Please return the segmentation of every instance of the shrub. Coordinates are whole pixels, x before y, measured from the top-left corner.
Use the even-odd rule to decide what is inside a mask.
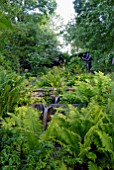
[[[40,118],[39,120],[40,114],[40,112],[29,107],[24,106],[17,109],[16,108],[15,114],[7,114],[10,116],[6,118],[1,120],[2,124],[0,134],[0,140],[1,146],[0,159],[1,170],[6,169],[13,170],[11,169],[32,170],[32,169],[37,170],[45,169],[49,170],[51,169],[58,170],[63,166],[62,164],[62,160],[59,160],[60,154],[60,152],[56,150],[56,149],[51,141],[41,141],[40,139],[42,135],[42,126]]]
[[[114,119],[112,119],[112,114],[109,110],[108,112],[104,109],[107,107],[99,105],[94,99],[89,104],[87,108],[82,108],[82,110],[78,112],[78,109],[72,107],[71,106],[69,111],[67,111],[65,115],[63,115],[59,113],[53,116],[52,120],[49,124],[48,128],[44,134],[43,133],[42,140],[45,141],[47,140],[52,141],[58,143],[65,151],[66,149],[66,154],[70,156],[69,160],[74,157],[75,162],[69,162],[67,158],[65,160],[65,156],[64,154],[63,156],[61,152],[61,160],[64,155],[64,163],[65,163],[67,167],[74,167],[80,170],[90,170],[94,169],[98,170],[111,169],[109,170],[114,169],[114,137]]]
[[[19,104],[26,103],[27,103],[27,99],[28,100],[26,96],[28,95],[26,95],[27,93],[26,82],[24,77],[18,76],[15,72],[11,73],[9,73],[5,71],[1,71],[0,74],[0,116],[4,116],[8,113],[6,112],[14,112],[15,107]]]
[[[36,87],[62,87],[64,83],[65,79],[64,77],[64,73],[63,70],[56,67],[53,67],[52,70],[50,70],[47,74],[42,76],[36,83]]]
[[[106,105],[110,96],[110,90],[112,86],[112,83],[109,75],[105,75],[101,72],[97,73],[96,71],[95,75],[88,74],[84,74],[80,75],[78,79],[75,79],[75,82],[73,87],[75,91],[76,92],[69,92],[64,91],[63,95],[62,93],[61,103],[69,103],[71,104],[72,102],[79,103],[87,103],[87,104],[93,99],[91,98],[96,98],[96,100],[100,103],[98,104],[102,104]]]

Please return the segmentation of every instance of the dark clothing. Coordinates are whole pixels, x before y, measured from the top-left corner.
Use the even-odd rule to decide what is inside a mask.
[[[86,61],[86,68],[89,72],[91,68],[91,61]]]
[[[90,54],[88,53],[90,52],[86,52],[84,53],[83,54],[83,59],[86,63],[86,69],[90,72],[92,65],[92,58]]]

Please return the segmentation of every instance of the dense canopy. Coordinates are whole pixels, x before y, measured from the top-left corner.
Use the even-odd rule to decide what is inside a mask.
[[[70,22],[67,27],[67,34],[68,32],[70,33],[66,35],[68,42],[71,42],[74,47],[79,51],[80,49],[89,51],[94,55],[94,59],[96,63],[99,59],[100,64],[102,61],[102,63],[106,61],[108,63],[112,61],[110,60],[114,55],[114,41],[113,43],[114,35],[114,2],[113,0],[107,1],[109,0],[102,0],[104,1],[98,0],[92,0],[88,1],[84,0],[74,0],[75,18],[75,20]],[[106,67],[106,65],[103,66]]]

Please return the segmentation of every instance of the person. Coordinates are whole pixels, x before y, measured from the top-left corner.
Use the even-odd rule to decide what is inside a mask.
[[[86,63],[86,68],[88,72],[91,72],[92,62],[92,58],[89,52],[84,52],[82,58]]]
[[[114,56],[112,59],[112,65],[114,65]]]

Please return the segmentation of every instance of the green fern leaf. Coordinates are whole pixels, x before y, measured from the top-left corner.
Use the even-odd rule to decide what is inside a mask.
[[[98,168],[96,164],[92,162],[88,162],[88,170],[98,170]]]
[[[63,162],[61,166],[58,170],[67,170],[67,168],[65,164]]]
[[[61,142],[67,145],[71,148],[72,152],[76,154],[76,156],[79,152],[80,150],[80,146],[79,148],[81,141],[81,139],[79,135],[68,129],[61,127],[63,128],[59,127],[58,128],[56,131],[58,138]]]
[[[112,142],[112,138],[107,134],[106,133],[99,130],[96,130],[96,132],[98,135],[101,141],[102,145],[105,149],[105,150],[111,152],[109,153],[113,153],[112,149],[113,151]]]
[[[77,154],[79,153],[81,140],[80,135],[77,134],[67,127],[69,124],[69,119],[67,120],[65,116],[61,114],[57,114],[53,116],[52,121],[48,124],[48,128],[47,129],[42,136],[42,139],[40,140],[50,140],[50,139],[54,141],[56,141],[63,146],[65,146],[65,145],[69,147],[72,152],[72,153]]]
[[[94,125],[93,127],[92,125],[86,134],[84,138],[84,145],[87,146],[85,147],[90,146],[91,140],[90,141],[91,137],[97,128],[98,128],[97,125]]]
[[[79,157],[84,158],[86,154],[87,155],[89,153],[90,147],[86,147],[82,144],[80,142],[80,150]]]
[[[42,132],[41,123],[39,119],[38,118],[38,112],[31,108],[24,106],[19,108],[18,109],[16,114],[12,114],[10,112],[9,114],[15,121],[16,126],[17,124],[17,128],[21,135],[28,145],[30,149],[36,149],[38,145],[38,141],[41,133]]]
[[[47,129],[43,134],[41,137],[41,142],[43,140],[44,141],[49,140],[53,138],[52,136],[55,136],[55,129],[59,128],[58,127],[58,122],[59,122],[57,114],[55,114],[52,118],[51,122],[48,124],[48,128]]]
[[[95,162],[95,161],[97,157],[95,153],[91,152],[90,151],[87,155],[88,158]]]

